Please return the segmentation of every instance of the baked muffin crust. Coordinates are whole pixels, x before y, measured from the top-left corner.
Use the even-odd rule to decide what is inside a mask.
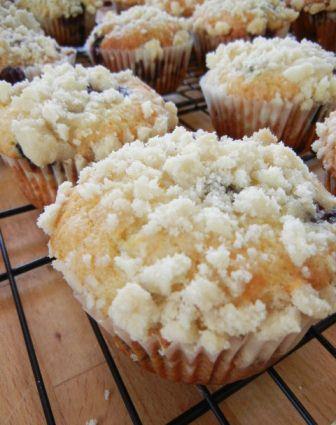
[[[294,8],[295,10],[300,11],[302,10],[313,15],[323,11],[332,12],[332,11],[336,11],[336,0],[286,0],[287,5],[288,5]]]
[[[131,50],[142,47],[146,49],[150,55],[154,57],[160,55],[163,47],[176,46],[185,44],[191,41],[191,36],[188,31],[188,24],[184,19],[173,17],[166,12],[154,7],[144,6],[135,6],[125,11],[118,15],[112,12],[107,13],[104,18],[103,22],[96,27],[91,34],[87,43],[88,48],[94,44],[95,40],[102,39],[101,44],[101,48],[113,48]]]
[[[196,6],[202,4],[205,0],[176,0],[172,1],[168,0],[146,0],[145,3],[147,5],[157,7],[163,10],[172,15],[177,16],[183,16],[188,17],[192,15],[195,10]]]
[[[193,351],[201,347],[210,353],[215,354],[228,347],[230,338],[243,336],[255,331],[262,340],[274,340],[301,330],[301,314],[321,319],[336,309],[335,279],[336,267],[335,259],[336,237],[335,213],[336,199],[327,192],[293,151],[275,140],[268,130],[263,130],[242,142],[223,137],[220,142],[215,135],[201,131],[194,134],[178,127],[172,134],[154,138],[145,145],[140,142],[130,144],[83,171],[76,188],[67,183],[62,185],[55,204],[46,208],[38,223],[50,236],[50,255],[56,257],[54,267],[62,272],[77,296],[82,299],[87,310],[96,310],[103,319],[109,317],[117,330],[128,334],[132,340],[143,342],[155,334],[166,341],[180,344]]]
[[[193,16],[193,29],[197,32],[204,32],[211,36],[231,35],[234,38],[240,38],[248,36],[264,35],[267,30],[275,31],[280,29],[295,20],[298,15],[295,11],[288,7],[280,0],[208,0],[201,5],[197,7]]]
[[[15,158],[20,158],[22,154],[37,166],[42,166],[77,156],[83,157],[88,161],[100,160],[123,144],[137,139],[146,140],[153,135],[162,134],[172,130],[177,124],[176,108],[171,102],[165,103],[160,96],[128,71],[115,74],[100,66],[89,68],[85,68],[80,65],[73,67],[68,64],[64,64],[55,67],[45,66],[43,75],[29,83],[25,82],[12,86],[4,82],[0,82],[0,125],[2,129],[2,136],[0,142],[0,153]]]

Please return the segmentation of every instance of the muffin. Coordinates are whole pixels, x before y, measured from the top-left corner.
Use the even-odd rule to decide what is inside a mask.
[[[202,5],[197,7],[192,18],[195,41],[195,49],[199,63],[204,63],[206,53],[215,50],[220,43],[226,43],[234,40],[241,39],[250,40],[257,36],[285,36],[288,32],[290,24],[298,15],[293,9],[286,7],[282,0],[207,0]]]
[[[157,8],[146,6],[135,6],[117,15],[112,12],[107,13],[102,23],[97,25],[90,36],[86,45],[91,61],[95,64],[103,64],[114,72],[129,68],[144,81],[161,93],[168,93],[175,90],[186,73],[192,47],[192,37],[188,30],[188,25],[186,20],[172,16]]]
[[[305,40],[299,42],[291,38],[279,39],[267,39],[260,37],[250,41],[237,41],[219,46],[215,53],[209,53],[207,57],[208,73],[201,79],[200,84],[206,100],[213,124],[219,135],[226,134],[236,139],[268,126],[279,139],[300,153],[309,150],[316,137],[315,132],[316,122],[321,121],[333,108],[336,103],[336,56],[322,49],[319,45]]]
[[[175,16],[179,16],[190,17],[194,13],[196,6],[202,4],[205,0],[177,0],[173,1],[167,0],[145,0],[145,4],[151,6],[157,7],[165,11],[170,14]]]
[[[32,12],[36,18],[41,24],[46,33],[54,38],[62,45],[79,46],[83,45],[88,35],[94,26],[95,20],[95,14],[98,8],[103,5],[103,0],[65,0],[61,1],[55,0],[17,0],[17,5]]]
[[[238,380],[261,371],[277,360],[300,340],[310,325],[336,311],[335,262],[336,238],[336,198],[329,193],[294,152],[277,141],[268,130],[263,130],[248,139],[237,141],[224,137],[219,141],[216,135],[200,131],[195,134],[179,128],[171,134],[151,139],[146,145],[140,142],[127,145],[82,172],[77,187],[65,182],[59,190],[56,203],[48,207],[37,223],[50,237],[50,256],[55,256],[54,267],[62,273],[86,311],[113,335],[117,346],[141,365],[165,378],[189,383],[222,384]]]
[[[0,126],[2,133],[0,140],[0,153],[7,164],[13,168],[21,184],[22,190],[29,201],[37,207],[54,202],[58,185],[67,180],[75,183],[82,168],[90,163],[104,158],[111,152],[136,139],[145,141],[152,136],[165,134],[173,129],[177,123],[176,107],[170,102],[165,103],[161,97],[137,78],[129,71],[113,74],[103,67],[85,68],[79,65],[73,67],[67,64],[56,66],[46,66],[41,77],[35,77],[32,82],[21,82],[12,86],[5,82],[0,82]]]
[[[292,30],[298,39],[301,40],[304,38],[318,42],[324,49],[336,52],[336,0],[286,0],[287,4],[300,13],[298,19],[293,22],[292,26]]]
[[[326,187],[336,196],[336,110],[330,114],[330,116],[322,123],[317,123],[317,134],[319,138],[313,145],[313,150],[317,152],[317,157],[322,160],[324,168],[326,172],[325,179]]]
[[[32,79],[35,75],[39,75],[44,64],[55,64],[65,62],[74,63],[76,55],[75,50],[70,48],[61,48],[54,39],[44,35],[40,26],[31,13],[18,9],[12,5],[6,4],[0,7],[0,80],[4,80],[13,83],[24,80],[25,78]]]

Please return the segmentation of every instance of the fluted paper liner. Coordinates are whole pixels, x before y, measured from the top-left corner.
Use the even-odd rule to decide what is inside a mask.
[[[228,341],[231,347],[222,351],[216,355],[211,355],[201,348],[191,354],[180,343],[169,343],[155,334],[146,341],[138,342],[131,340],[130,336],[115,325],[111,318],[103,316],[96,308],[87,308],[84,295],[74,292],[75,296],[89,315],[93,317],[106,331],[112,335],[115,346],[131,359],[147,370],[156,374],[163,378],[177,382],[182,382],[192,384],[214,384],[223,385],[252,376],[263,371],[277,361],[297,345],[311,326],[317,322],[316,320],[301,314],[301,323],[302,327],[299,333],[292,333],[276,340],[261,340],[258,334],[251,333],[243,337],[231,337]]]
[[[201,79],[200,83],[208,108],[213,124],[219,136],[227,135],[235,139],[240,139],[245,135],[250,136],[257,130],[268,127],[279,139],[299,153],[309,151],[312,143],[316,140],[316,122],[322,121],[332,110],[333,105],[326,105],[316,104],[310,109],[306,110],[302,110],[300,104],[287,101],[273,101],[269,102],[256,100],[250,100],[246,98],[237,96],[229,96],[221,92],[218,88],[205,83],[204,79]]]
[[[142,48],[133,50],[125,50],[102,48],[100,50],[103,60],[104,65],[113,72],[118,72],[127,69],[131,69],[133,73],[152,87],[161,94],[168,93],[175,91],[178,86],[185,76],[188,68],[192,46],[192,40],[188,43],[180,46],[164,47],[161,57],[152,58],[148,52]],[[93,63],[95,58],[91,57]]]
[[[74,185],[77,181],[81,169],[88,164],[83,158],[77,159],[70,159],[56,162],[50,165],[39,167],[35,165],[27,159],[15,159],[2,155],[4,162],[13,169],[20,183],[20,188],[23,193],[29,202],[33,204],[36,208],[41,208],[46,205],[53,203],[55,201],[58,187],[61,184],[65,181],[71,181]]]
[[[296,37],[300,40],[304,38],[314,41],[320,44],[324,49],[336,52],[336,12],[327,12],[323,11],[313,15],[309,13],[302,11],[297,20],[294,21],[292,25],[292,30]]]

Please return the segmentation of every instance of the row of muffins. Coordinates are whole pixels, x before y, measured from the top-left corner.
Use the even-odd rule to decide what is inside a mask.
[[[85,309],[113,334],[117,345],[135,361],[166,378],[193,383],[225,383],[258,372],[292,348],[310,325],[336,311],[335,270],[336,229],[335,224],[336,201],[307,169],[302,160],[265,130],[240,141],[204,132],[191,133],[181,128],[169,133],[177,124],[176,109],[129,72],[113,74],[101,66],[90,68],[63,64],[45,68],[41,77],[15,84],[0,82],[1,151],[17,170],[28,191],[44,204],[52,200],[58,184],[64,180],[77,180],[79,170],[90,163],[81,173],[77,186],[65,181],[59,189],[56,203],[48,207],[38,223],[50,236],[50,255],[55,257],[54,267],[61,271]],[[298,104],[297,112],[282,125],[291,130],[303,112],[320,104],[330,107],[335,97],[334,56],[307,42],[259,38],[252,42],[236,42],[220,48],[209,56],[210,73],[203,78],[202,87],[221,89],[221,96],[244,95],[247,101],[266,100],[266,109],[257,110],[244,131],[252,133],[255,116],[277,121],[281,115],[267,109],[267,104],[281,105],[291,102]],[[319,127],[320,140],[316,145],[320,156],[328,158],[328,170],[332,162],[333,118],[332,114],[327,122]],[[236,105],[229,113],[219,116],[217,120],[229,122],[238,114]],[[252,113],[247,107],[243,122],[233,126],[239,128]],[[304,116],[307,127],[312,128],[315,119]],[[300,83],[303,78],[308,82],[303,88]],[[229,59],[234,63],[231,76]]]
[[[41,23],[46,32],[54,37],[62,44],[81,45],[94,24],[94,15],[102,9],[109,10],[110,6],[118,13],[138,5],[143,5],[157,7],[174,16],[193,17],[194,27],[196,31],[211,37],[216,36],[222,39],[253,36],[262,35],[262,31],[277,31],[286,24],[292,24],[292,29],[299,40],[306,38],[320,43],[326,49],[335,51],[336,28],[335,21],[336,5],[335,0],[288,0],[284,1],[274,0],[266,1],[244,0],[237,1],[229,0],[177,0],[173,1],[161,0],[115,0],[107,3],[102,0],[74,0],[66,2],[27,0],[16,0],[17,5],[33,12],[35,16]],[[214,41],[210,39],[205,41],[212,44],[212,50]]]

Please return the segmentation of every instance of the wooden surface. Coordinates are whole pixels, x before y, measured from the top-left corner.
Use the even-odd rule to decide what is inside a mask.
[[[90,418],[96,418],[100,425],[125,425],[131,422],[87,318],[60,275],[48,265],[17,277],[18,286],[57,424],[66,425],[85,425]],[[41,425],[45,422],[8,282],[0,283],[0,425]],[[313,341],[279,364],[276,369],[312,415],[319,425],[330,425],[336,418],[336,361],[317,341]],[[166,423],[202,399],[195,387],[165,381],[141,369],[116,351],[110,343],[112,353],[144,425],[160,425]],[[222,403],[220,407],[232,425],[276,425],[300,424],[305,423],[267,373],[257,379]],[[34,211],[1,220],[0,225],[5,238],[12,266],[17,266],[47,254],[46,238],[35,224],[38,212]],[[13,174],[0,160],[0,211],[28,203],[20,192]],[[184,114],[181,120],[185,126],[211,129],[210,119],[203,111]],[[208,412],[193,423],[204,425],[214,425],[216,421],[212,413]],[[325,332],[325,337],[336,344],[336,325]],[[109,400],[104,400],[104,392],[107,388],[110,392]],[[0,273],[4,272],[4,264],[0,258]]]

